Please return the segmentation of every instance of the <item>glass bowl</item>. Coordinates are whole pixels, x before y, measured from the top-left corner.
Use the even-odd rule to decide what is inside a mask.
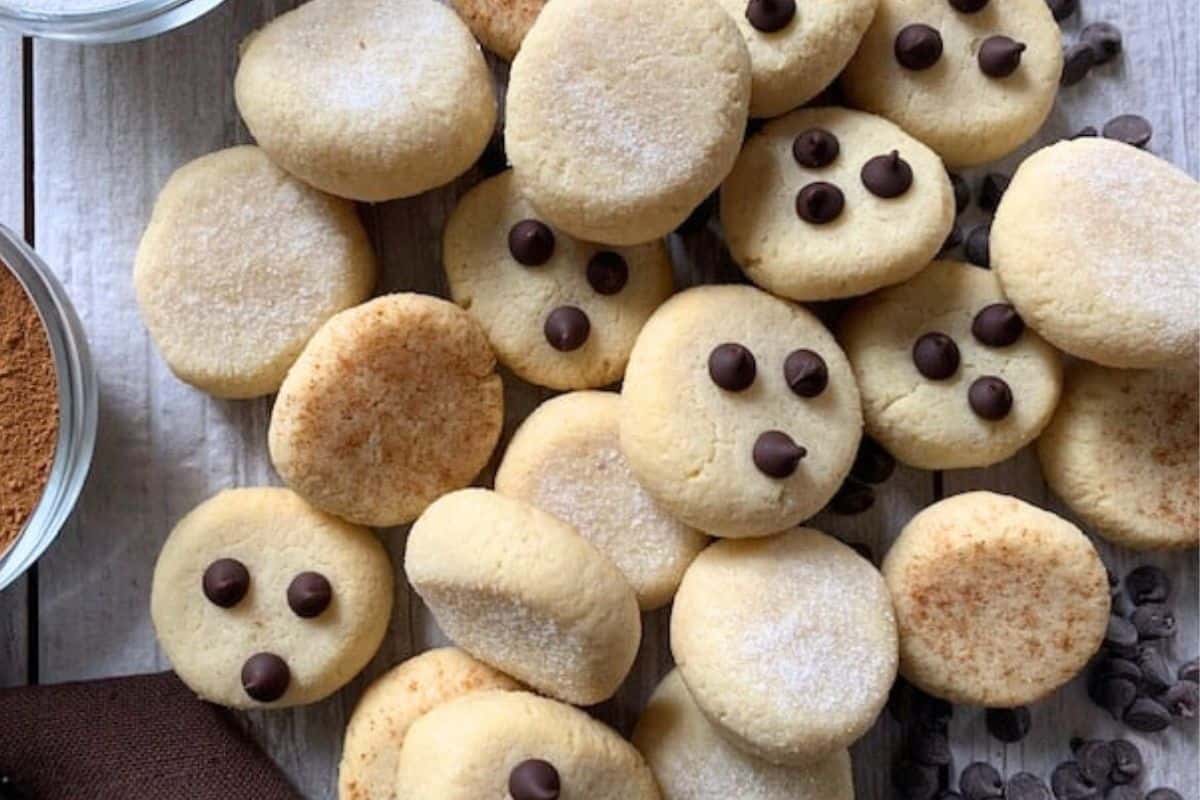
[[[0,259],[11,271],[30,297],[44,325],[55,365],[60,413],[56,448],[49,477],[37,505],[9,549],[0,556],[0,591],[16,580],[52,543],[72,512],[88,473],[96,441],[98,408],[98,383],[82,326],[62,286],[34,251],[9,229],[0,224]]]
[[[21,34],[84,43],[116,43],[149,37],[176,28],[196,19],[221,4],[225,0],[0,0],[0,25]]]

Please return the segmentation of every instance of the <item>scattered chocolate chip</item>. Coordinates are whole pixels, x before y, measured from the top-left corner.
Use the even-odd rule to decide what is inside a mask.
[[[590,333],[590,322],[586,314],[579,308],[572,306],[560,306],[549,313],[544,325],[544,334],[548,342],[554,349],[564,352],[573,351],[583,346]]]
[[[1138,697],[1126,711],[1123,718],[1126,724],[1135,730],[1148,733],[1161,731],[1170,725],[1171,715],[1165,707],[1153,699],[1146,697]]]
[[[1080,34],[1080,41],[1093,49],[1094,63],[1098,65],[1107,63],[1119,55],[1123,48],[1122,34],[1116,26],[1106,22],[1095,22],[1084,27]]]
[[[1075,85],[1084,79],[1095,64],[1095,52],[1091,46],[1082,42],[1066,46],[1063,51],[1063,65],[1060,77],[1060,86],[1067,87]]]
[[[1100,797],[1097,786],[1083,775],[1078,764],[1070,761],[1059,764],[1054,770],[1051,777],[1051,785],[1054,796],[1059,800],[1095,800]]]
[[[846,516],[851,516],[863,513],[873,507],[875,500],[875,492],[870,486],[848,477],[840,487],[828,504],[828,509],[834,513]]]
[[[751,387],[756,377],[756,361],[750,350],[738,343],[725,343],[718,346],[711,351],[708,361],[708,369],[710,377],[717,386],[728,391],[739,392]]]
[[[970,231],[967,236],[964,249],[964,254],[969,262],[983,268],[990,268],[990,235],[991,223],[987,222],[977,226]]]
[[[1114,117],[1103,126],[1102,135],[1106,138],[1123,142],[1139,148],[1145,148],[1152,136],[1152,129],[1149,122],[1143,117],[1133,114],[1127,114]]]
[[[894,54],[898,62],[907,69],[917,71],[931,68],[940,58],[943,51],[943,43],[939,32],[931,26],[923,24],[910,24],[901,29],[894,42]]]
[[[1144,565],[1134,569],[1126,575],[1124,583],[1126,592],[1131,600],[1136,605],[1142,605],[1148,603],[1161,603],[1167,600],[1171,591],[1171,583],[1169,578],[1163,570],[1153,565]]]
[[[520,762],[510,773],[508,783],[509,793],[514,800],[556,800],[560,797],[561,783],[559,774],[553,765],[541,759],[531,759]]]
[[[839,187],[827,182],[819,181],[807,184],[797,194],[795,204],[797,214],[802,219],[810,223],[819,225],[831,222],[841,214],[844,206],[844,197]]]
[[[1137,645],[1138,633],[1136,627],[1126,619],[1118,615],[1114,614],[1110,616],[1104,640],[1105,646],[1112,648],[1131,648]]]
[[[1096,674],[1102,677],[1120,677],[1138,684],[1142,681],[1141,669],[1134,661],[1119,657],[1111,657],[1100,660],[1095,666]]]
[[[794,158],[798,164],[806,168],[815,169],[825,167],[834,161],[840,152],[840,144],[835,135],[828,131],[820,128],[811,128],[797,135],[794,141],[792,150]]]
[[[955,199],[956,213],[961,213],[966,209],[970,202],[971,196],[969,184],[961,176],[956,173],[948,173],[951,183]]]
[[[996,303],[985,307],[975,316],[972,326],[973,336],[983,344],[992,347],[1005,347],[1013,344],[1019,339],[1025,328],[1023,321],[1012,305],[1005,303]]]
[[[752,453],[754,463],[759,470],[767,476],[780,479],[789,477],[794,473],[800,461],[808,454],[804,447],[797,445],[789,435],[781,431],[774,430],[765,432],[759,435],[754,445]]]
[[[913,347],[912,357],[917,370],[925,377],[931,380],[943,380],[952,376],[957,372],[960,362],[960,354],[956,344],[949,336],[939,332],[928,332],[918,338]]]
[[[1181,680],[1190,681],[1196,683],[1200,683],[1200,658],[1196,658],[1181,665],[1177,672],[1177,677]]]
[[[864,165],[860,174],[863,185],[873,194],[882,198],[889,199],[903,195],[912,187],[913,175],[910,165],[900,157],[898,150],[892,150],[889,154],[872,157]]]
[[[1108,791],[1104,794],[1104,800],[1143,800],[1142,792],[1134,787],[1126,785],[1111,786]]]
[[[527,266],[539,266],[548,262],[554,253],[555,243],[555,235],[549,227],[537,220],[527,219],[517,223],[509,230],[508,241],[510,253],[517,262]]]
[[[321,574],[314,572],[304,572],[297,575],[290,583],[287,590],[287,599],[289,606],[296,615],[303,618],[314,618],[320,616],[331,604],[333,591],[329,581]]]
[[[1005,785],[1002,777],[994,767],[985,762],[974,762],[966,767],[961,774],[959,782],[959,788],[965,800],[995,800],[1003,797]]]
[[[1183,800],[1182,796],[1173,789],[1163,787],[1154,789],[1145,795],[1145,800]]]
[[[1116,719],[1121,720],[1125,712],[1137,697],[1137,683],[1129,678],[1114,676],[1097,676],[1094,680],[1089,682],[1088,691],[1094,702],[1109,712]]]
[[[1142,685],[1154,693],[1162,692],[1175,683],[1173,674],[1169,668],[1163,655],[1155,646],[1144,645],[1139,648],[1136,662],[1142,674]]]
[[[246,660],[241,671],[241,679],[244,690],[251,699],[264,703],[274,702],[284,695],[290,682],[290,671],[285,661],[277,655],[270,653],[259,653]]]
[[[1003,419],[1010,413],[1013,403],[1013,396],[1009,385],[999,377],[993,376],[983,376],[974,380],[968,390],[968,399],[971,409],[979,416],[985,419],[993,421]]]
[[[939,251],[939,257],[944,254],[952,250],[960,244],[963,238],[961,228],[959,224],[955,221],[952,225],[950,230]]]
[[[1158,699],[1173,717],[1180,719],[1195,719],[1200,705],[1200,685],[1193,681],[1181,680],[1174,684]]]
[[[880,484],[886,482],[894,472],[896,464],[895,458],[874,439],[869,436],[864,435],[860,442],[856,457],[850,471],[851,476],[860,481],[871,484]]]
[[[953,715],[953,707],[943,699],[934,697],[917,688],[902,677],[898,677],[889,694],[887,708],[895,720],[902,723],[913,723],[923,728],[944,731],[948,729],[949,722]]]
[[[952,754],[948,734],[944,731],[922,729],[918,728],[913,734],[909,740],[908,746],[909,754],[914,761],[929,766],[944,766],[952,763]]]
[[[754,28],[765,33],[775,32],[781,30],[789,24],[795,16],[796,8],[795,0],[750,0],[747,6],[746,17]]]
[[[1079,4],[1078,0],[1046,0],[1047,4],[1050,9],[1055,20],[1061,22],[1076,13]]]
[[[961,13],[970,14],[976,13],[988,5],[988,0],[949,0],[950,5],[957,11]]]
[[[618,253],[611,251],[600,251],[593,255],[588,264],[586,274],[589,283],[596,292],[602,295],[609,296],[617,294],[626,286],[629,275],[629,268],[625,259]]]
[[[995,212],[1001,200],[1011,181],[1010,177],[998,172],[989,172],[984,177],[981,182],[978,198],[979,207],[988,212]]]
[[[676,229],[677,233],[683,235],[695,233],[704,229],[711,218],[715,215],[718,205],[719,192],[713,192],[693,210],[685,220]]]
[[[1075,751],[1076,763],[1079,773],[1086,781],[1094,786],[1102,786],[1108,783],[1108,777],[1114,763],[1114,752],[1109,742],[1102,740],[1092,739],[1082,742]]]
[[[238,604],[247,593],[250,583],[250,575],[244,564],[232,558],[223,558],[215,561],[206,568],[202,580],[203,593],[209,601],[221,608],[230,608]]]
[[[1005,800],[1054,800],[1049,787],[1039,777],[1028,772],[1020,772],[1011,776],[1007,783],[1005,793]]]
[[[788,355],[784,363],[784,376],[787,384],[795,394],[807,398],[817,397],[824,392],[828,384],[828,370],[824,359],[814,351],[799,348]]]
[[[983,41],[978,54],[978,61],[980,68],[988,77],[1001,78],[1011,75],[1019,66],[1026,45],[1003,35],[989,36]]]
[[[1138,606],[1133,612],[1130,618],[1142,640],[1150,640],[1170,638],[1175,636],[1177,627],[1176,619],[1171,609],[1164,604],[1149,603]]]
[[[1124,739],[1115,739],[1110,744],[1113,756],[1113,765],[1109,775],[1109,780],[1116,784],[1127,784],[1136,780],[1141,774],[1143,770],[1143,760],[1140,752],[1136,746]]]
[[[1089,125],[1084,127],[1068,138],[1073,139],[1096,137],[1100,134],[1094,126]]]
[[[987,729],[992,736],[1002,742],[1013,743],[1020,741],[1027,735],[1031,727],[1031,713],[1027,707],[1022,706],[1015,708],[1007,709],[1003,708],[987,709],[985,716],[986,725]]]
[[[905,759],[898,762],[892,770],[892,782],[894,787],[904,800],[933,800],[937,794],[939,786],[938,771],[937,767],[921,764],[911,760]]]

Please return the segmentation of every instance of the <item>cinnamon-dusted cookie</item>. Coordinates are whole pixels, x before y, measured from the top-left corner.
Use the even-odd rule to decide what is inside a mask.
[[[479,41],[489,50],[504,59],[511,61],[516,54],[525,36],[548,0],[450,0],[453,6]]]

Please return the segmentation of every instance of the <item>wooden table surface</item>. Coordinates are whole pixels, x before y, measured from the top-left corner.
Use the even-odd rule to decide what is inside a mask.
[[[193,25],[148,42],[90,48],[0,34],[0,222],[26,234],[68,288],[88,331],[101,382],[100,433],[90,480],[70,524],[30,575],[0,594],[0,686],[57,682],[167,669],[149,620],[148,597],[153,564],[164,537],[184,513],[222,487],[278,482],[267,460],[266,435],[271,401],[227,402],[212,399],[175,380],[155,352],[137,315],[131,283],[131,262],[156,194],[172,171],[192,158],[249,139],[234,107],[232,81],[239,40],[296,2],[292,0],[233,0]],[[1111,20],[1124,31],[1127,52],[1117,63],[1098,69],[1083,84],[1064,90],[1039,142],[1046,142],[1127,111],[1143,114],[1156,128],[1150,149],[1196,175],[1200,173],[1200,5],[1193,0],[1082,0],[1082,12],[1064,26],[1070,42],[1086,21]],[[957,766],[985,758],[1009,774],[1024,768],[1047,777],[1055,764],[1069,757],[1069,737],[1129,737],[1144,749],[1151,774],[1145,787],[1172,784],[1189,800],[1200,800],[1196,726],[1150,736],[1129,733],[1089,703],[1079,680],[1033,708],[1034,730],[1023,743],[1005,746],[987,736],[980,709],[958,709],[952,729]],[[445,640],[398,573],[396,609],[385,644],[366,672],[333,698],[308,708],[242,716],[251,731],[309,798],[333,798],[343,727],[366,681],[414,653]],[[991,469],[932,473],[902,468],[881,490],[875,508],[857,517],[820,516],[814,525],[881,553],[912,514],[938,497],[980,487],[1003,491],[1066,514],[1044,484],[1029,451]],[[480,177],[472,172],[444,191],[363,209],[386,272],[381,289],[446,293],[439,263],[439,231],[457,196]],[[665,611],[649,615],[640,661],[620,694],[596,712],[626,733],[670,660]],[[1197,552],[1142,556],[1099,543],[1105,559],[1117,572],[1147,561],[1166,567],[1174,581],[1182,627],[1172,655],[1178,661],[1197,655]],[[899,729],[886,716],[854,750],[858,798],[878,800],[892,796],[887,768],[900,740]],[[684,280],[719,278],[723,271],[710,233],[671,245]],[[506,433],[548,393],[506,377],[509,422]],[[404,530],[381,531],[398,566],[402,561]],[[1010,172],[1019,156],[998,167]]]

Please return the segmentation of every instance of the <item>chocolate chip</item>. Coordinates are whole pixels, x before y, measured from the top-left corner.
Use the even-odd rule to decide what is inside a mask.
[[[531,759],[520,762],[510,773],[508,783],[509,793],[513,800],[556,800],[560,797],[561,785],[559,773],[549,762],[538,759]]]
[[[1200,685],[1193,681],[1181,680],[1173,685],[1161,696],[1160,701],[1172,716],[1181,719],[1193,719],[1197,716],[1198,706],[1200,706]]]
[[[1020,772],[1011,776],[1007,783],[1005,793],[1005,800],[1054,800],[1049,787],[1039,777],[1028,772]]]
[[[1092,46],[1083,42],[1079,42],[1063,48],[1063,66],[1060,78],[1060,86],[1068,87],[1079,83],[1086,77],[1096,62],[1095,52]]]
[[[1099,660],[1094,668],[1096,676],[1105,677],[1117,677],[1129,680],[1136,684],[1140,683],[1142,679],[1141,668],[1132,660],[1116,657]]]
[[[1103,740],[1094,739],[1083,741],[1075,751],[1076,761],[1079,772],[1085,781],[1095,786],[1102,786],[1108,783],[1109,775],[1114,763],[1114,753],[1110,743]]]
[[[677,227],[676,232],[684,235],[698,232],[706,227],[709,221],[717,211],[719,192],[713,192],[692,211],[682,224]]]
[[[1105,138],[1123,142],[1139,148],[1145,148],[1152,136],[1152,129],[1149,122],[1143,117],[1133,114],[1125,114],[1113,118],[1103,126],[1102,133]]]
[[[828,509],[834,513],[845,516],[850,516],[863,513],[873,507],[875,500],[875,492],[871,487],[849,477],[840,487],[828,504]]]
[[[1023,321],[1012,305],[1005,303],[996,303],[985,307],[975,316],[972,326],[972,332],[975,338],[983,344],[992,347],[1005,347],[1013,344],[1019,339],[1025,328]]]
[[[767,476],[780,479],[789,477],[794,473],[800,461],[808,454],[804,447],[797,445],[789,435],[781,431],[774,430],[761,433],[755,442],[752,453],[754,463],[759,470]]]
[[[960,355],[956,343],[948,336],[939,332],[928,332],[918,338],[913,347],[912,357],[917,370],[925,377],[931,380],[943,380],[952,376],[957,372],[960,362]]]
[[[873,484],[878,484],[886,482],[894,472],[896,464],[895,458],[874,439],[869,436],[863,436],[860,442],[856,457],[850,471],[851,476],[862,482]]]
[[[968,399],[971,409],[979,416],[985,419],[993,421],[1003,419],[1010,413],[1013,403],[1013,396],[1010,388],[1006,382],[997,376],[983,376],[973,381],[968,391]]]
[[[819,225],[831,222],[841,214],[844,206],[844,196],[838,187],[830,183],[820,181],[807,184],[797,194],[795,204],[798,216],[809,223]]]
[[[959,785],[960,790],[965,800],[995,800],[1004,796],[1004,781],[998,771],[992,766],[985,762],[974,762],[966,767],[960,776]]]
[[[1136,663],[1142,675],[1142,685],[1153,693],[1162,692],[1175,683],[1174,676],[1168,666],[1161,652],[1154,645],[1144,645],[1139,648]]]
[[[209,565],[203,574],[202,583],[203,593],[210,602],[222,608],[230,608],[237,605],[247,593],[250,583],[250,575],[244,564],[232,558],[221,558]]]
[[[286,662],[277,655],[270,653],[259,653],[252,656],[244,663],[241,673],[242,685],[247,695],[258,702],[267,703],[277,700],[284,695],[290,682],[290,671]]]
[[[717,386],[728,391],[737,392],[743,391],[752,385],[756,377],[756,361],[750,350],[738,343],[725,343],[718,346],[711,351],[708,361],[708,369],[710,377]]]
[[[969,262],[983,268],[990,268],[990,235],[991,223],[987,222],[977,226],[971,230],[967,236],[964,250],[964,254]]]
[[[1183,800],[1182,796],[1173,789],[1163,787],[1157,788],[1151,791],[1145,796],[1145,800]]]
[[[959,224],[955,221],[952,225],[950,230],[939,251],[938,256],[940,257],[957,247],[962,241],[962,232]]]
[[[989,172],[982,178],[978,199],[979,207],[988,212],[995,212],[999,205],[1001,200],[1011,181],[1009,177],[1001,173],[995,172]]]
[[[894,42],[894,54],[898,62],[907,69],[917,71],[931,68],[940,58],[943,51],[942,38],[937,30],[927,24],[910,24],[901,29]]]
[[[834,161],[840,152],[840,144],[835,135],[824,129],[818,128],[811,128],[797,135],[793,143],[792,151],[794,158],[798,164],[806,168],[815,169],[825,167]]]
[[[948,734],[944,731],[922,729],[918,728],[911,737],[908,744],[909,755],[916,762],[930,766],[945,766],[952,763],[952,754]]]
[[[1046,0],[1047,4],[1050,9],[1055,20],[1061,22],[1074,14],[1078,10],[1079,0]]]
[[[807,398],[817,397],[824,392],[828,384],[828,370],[824,359],[814,351],[806,349],[798,349],[788,355],[784,363],[784,376],[787,384],[795,394]]]
[[[1098,65],[1107,63],[1122,53],[1123,39],[1120,29],[1108,22],[1095,22],[1084,27],[1080,34],[1080,41],[1093,49],[1094,63]]]
[[[1138,632],[1141,639],[1150,640],[1170,638],[1175,636],[1177,627],[1175,616],[1170,608],[1161,604],[1144,604],[1137,607],[1133,612],[1130,618]]]
[[[934,800],[939,787],[938,771],[937,767],[921,764],[908,759],[903,759],[896,764],[892,771],[892,780],[893,786],[901,796],[907,800]]]
[[[1104,795],[1104,800],[1143,800],[1142,792],[1134,787],[1130,786],[1122,786],[1118,785],[1110,788]]]
[[[1117,648],[1127,648],[1135,646],[1138,640],[1138,632],[1132,623],[1120,616],[1114,614],[1110,616],[1104,641],[1105,646]]]
[[[554,253],[555,243],[555,236],[549,227],[537,220],[527,219],[516,223],[509,231],[508,242],[510,253],[516,261],[526,266],[539,266],[548,262]]]
[[[904,194],[912,187],[913,175],[910,165],[900,157],[898,150],[892,150],[889,154],[876,156],[868,160],[861,169],[860,176],[863,185],[873,194],[881,198],[890,199]]]
[[[979,67],[988,77],[1001,78],[1011,75],[1019,66],[1026,45],[1003,35],[989,36],[983,41],[978,54]]]
[[[1123,718],[1126,724],[1135,730],[1143,732],[1156,732],[1166,729],[1170,724],[1170,712],[1162,705],[1149,697],[1141,697],[1136,699],[1126,711]]]
[[[926,729],[945,731],[953,714],[953,708],[950,703],[941,698],[936,698],[913,685],[902,677],[898,677],[889,694],[887,705],[890,714],[899,722],[904,723],[911,722]]]
[[[1140,752],[1136,746],[1124,739],[1115,739],[1110,744],[1113,756],[1113,765],[1108,778],[1112,783],[1121,784],[1127,784],[1136,780],[1141,774],[1143,770],[1143,760]]]
[[[1072,140],[1083,138],[1097,137],[1099,134],[1098,130],[1093,126],[1089,125],[1084,127],[1068,138]]]
[[[950,5],[957,11],[961,13],[970,14],[976,13],[988,5],[988,0],[949,0]]]
[[[795,16],[796,9],[795,0],[750,0],[747,6],[746,17],[754,28],[765,33],[776,32],[787,26]]]
[[[1200,658],[1196,658],[1181,665],[1177,672],[1177,677],[1182,680],[1200,683]]]
[[[956,173],[948,173],[954,195],[955,201],[956,213],[960,213],[964,211],[970,203],[971,197],[970,187],[966,180]]]
[[[320,616],[328,607],[332,600],[332,586],[324,576],[315,572],[304,572],[297,575],[290,583],[287,590],[287,599],[289,606],[296,615],[303,618],[314,618]]]
[[[582,310],[573,306],[560,306],[549,313],[544,325],[544,334],[548,342],[554,349],[564,352],[573,351],[583,346],[590,334],[590,321]]]
[[[1097,676],[1089,682],[1088,691],[1089,695],[1095,703],[1109,712],[1116,719],[1121,719],[1125,712],[1137,697],[1137,683],[1129,678],[1114,676]]]
[[[628,265],[625,259],[618,253],[611,251],[600,251],[593,255],[588,264],[586,274],[589,284],[599,294],[609,296],[619,293],[627,284],[629,273]]]
[[[1144,565],[1134,569],[1126,575],[1124,582],[1126,592],[1132,602],[1136,605],[1142,605],[1148,603],[1161,603],[1167,600],[1171,591],[1171,583],[1169,578],[1163,570],[1153,565]]]
[[[1031,727],[1031,713],[1027,707],[1021,706],[1015,708],[1007,709],[1001,708],[987,709],[985,716],[986,725],[987,729],[992,736],[1002,742],[1013,743],[1020,741],[1027,735]]]
[[[1051,778],[1051,785],[1054,796],[1060,800],[1094,800],[1100,796],[1096,785],[1089,780],[1081,773],[1079,765],[1074,762],[1063,762],[1054,769]]]

